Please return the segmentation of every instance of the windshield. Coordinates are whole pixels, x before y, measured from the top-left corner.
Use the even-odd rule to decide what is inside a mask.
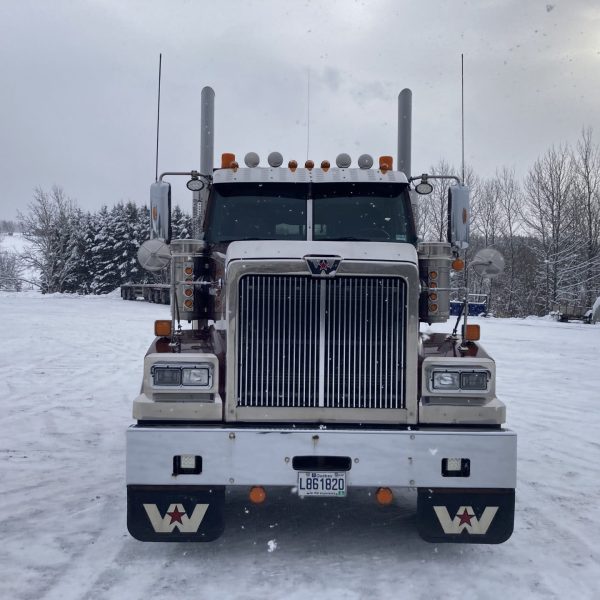
[[[264,240],[306,240],[306,210],[308,191],[308,184],[254,183],[248,184],[236,183],[215,185],[209,210],[206,240],[213,243],[224,243],[233,241],[257,239]]]
[[[214,186],[207,215],[206,240],[211,243],[225,243],[241,240],[308,240],[307,225],[308,201],[312,199],[312,239],[327,241],[344,241],[415,242],[416,238],[410,209],[407,184],[389,183],[344,183],[337,182],[316,184],[272,183],[249,183],[219,184]]]
[[[312,186],[312,196],[314,201],[313,218],[313,239],[318,240],[350,240],[367,241],[414,242],[415,238],[411,215],[407,205],[408,201],[407,184],[389,183],[326,183]]]

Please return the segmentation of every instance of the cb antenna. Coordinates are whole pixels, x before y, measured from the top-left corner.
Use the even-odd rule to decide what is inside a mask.
[[[156,142],[155,174],[155,181],[158,181],[158,169],[159,147],[159,138],[160,116],[160,106],[161,84],[161,73],[162,57],[162,53],[160,53],[159,56],[158,84],[158,90],[157,113]]]
[[[464,55],[465,54],[461,53],[461,131],[462,161],[462,184],[465,185],[465,162],[464,151],[465,145],[464,122]]]
[[[306,160],[308,160],[309,156],[310,132],[310,67],[308,68],[307,85],[307,141]]]

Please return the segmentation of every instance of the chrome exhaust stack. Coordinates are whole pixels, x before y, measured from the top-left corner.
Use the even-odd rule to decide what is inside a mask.
[[[411,176],[411,154],[412,132],[412,93],[410,89],[406,88],[400,92],[398,99],[398,170],[403,172],[409,180]]]

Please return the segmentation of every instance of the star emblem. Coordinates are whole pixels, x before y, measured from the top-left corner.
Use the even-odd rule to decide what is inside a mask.
[[[322,260],[319,264],[319,269],[322,271],[326,271],[329,269],[329,265],[328,261],[324,260]]]
[[[170,524],[173,524],[175,522],[182,524],[182,516],[186,515],[185,511],[183,512],[179,512],[179,509],[177,505],[174,510],[170,512],[166,512],[171,518]]]
[[[464,509],[463,513],[458,515],[460,520],[459,525],[465,524],[465,523],[471,526],[471,518],[475,516],[473,515],[468,513],[467,508],[464,508]]]

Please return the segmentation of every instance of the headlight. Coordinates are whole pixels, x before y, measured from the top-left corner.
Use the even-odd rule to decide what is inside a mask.
[[[213,381],[213,365],[210,363],[193,364],[187,363],[185,364],[170,364],[152,365],[151,372],[153,385],[159,387],[179,387],[186,386],[202,388],[208,388],[212,387]]]
[[[430,385],[430,390],[445,391],[486,391],[488,388],[488,382],[491,374],[486,370],[468,371],[433,370],[431,374]]]
[[[201,366],[189,368],[182,368],[182,385],[186,385],[208,387],[212,384],[210,383],[211,377],[211,370],[208,365],[204,366]]]
[[[434,371],[432,378],[432,389],[449,390],[458,390],[460,386],[459,385],[459,372],[443,371]]]
[[[477,372],[465,372],[461,373],[460,380],[460,385],[461,389],[466,390],[487,390],[488,373],[485,371],[479,371]]]
[[[154,385],[161,386],[177,386],[181,385],[181,369],[177,367],[163,366],[160,367],[156,366],[152,368],[153,381]]]

